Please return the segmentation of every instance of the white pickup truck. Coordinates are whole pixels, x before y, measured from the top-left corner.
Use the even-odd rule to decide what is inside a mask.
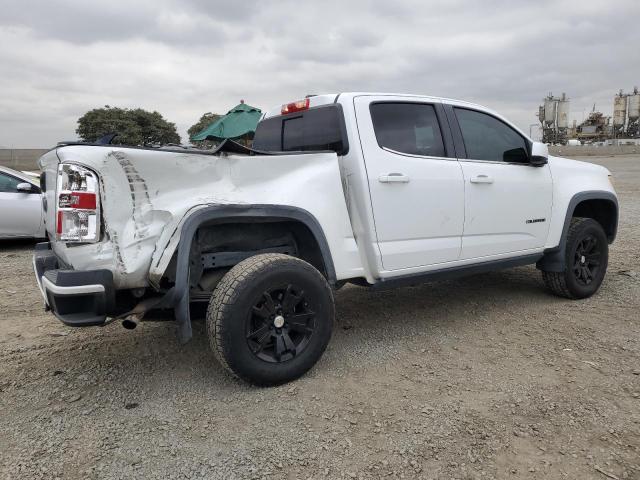
[[[190,307],[199,301],[208,303],[206,321],[211,347],[223,366],[240,378],[258,385],[276,385],[299,377],[315,364],[329,343],[335,314],[333,291],[348,282],[372,288],[392,287],[536,263],[550,291],[573,300],[595,294],[604,278],[608,259],[608,246],[616,236],[619,208],[608,170],[600,166],[549,156],[547,146],[532,141],[510,122],[489,109],[462,101],[413,95],[346,93],[335,95],[318,95],[285,105],[265,114],[257,128],[252,151],[228,141],[213,151],[124,147],[107,144],[61,144],[40,158],[49,243],[37,245],[33,268],[46,305],[63,323],[73,326],[101,325],[118,318],[130,329],[151,309],[173,309],[180,339],[187,342],[192,336]]]

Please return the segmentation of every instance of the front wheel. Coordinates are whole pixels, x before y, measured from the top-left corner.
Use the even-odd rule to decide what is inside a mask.
[[[566,241],[565,250],[565,272],[542,272],[544,283],[556,295],[572,299],[579,299],[592,296],[599,288],[604,278],[608,263],[608,243],[606,235],[601,225],[595,220],[588,218],[572,218]]]
[[[322,274],[307,262],[297,258],[280,254],[261,254],[247,259],[234,266],[223,278],[214,291],[207,312],[207,330],[211,346],[220,363],[233,374],[250,383],[262,386],[278,385],[298,378],[310,369],[322,355],[330,339],[335,314],[332,291]]]

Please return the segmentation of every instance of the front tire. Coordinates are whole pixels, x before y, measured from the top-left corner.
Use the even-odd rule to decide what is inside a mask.
[[[590,297],[597,292],[605,276],[608,263],[608,241],[602,226],[595,220],[588,218],[573,218],[570,225],[565,246],[565,272],[542,272],[544,283],[556,295],[571,299],[578,299]]]
[[[249,258],[237,264],[223,278],[214,291],[207,312],[207,330],[211,347],[220,363],[234,375],[254,385],[269,386],[285,383],[302,376],[320,359],[330,339],[335,313],[332,291],[323,275],[307,262],[297,258],[280,254],[261,254]]]

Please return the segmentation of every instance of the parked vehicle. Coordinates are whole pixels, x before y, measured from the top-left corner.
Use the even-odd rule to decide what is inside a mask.
[[[29,175],[9,168],[0,166],[0,238],[4,239],[11,238],[45,238],[46,234],[45,230],[41,191],[36,179]]]
[[[608,247],[617,234],[618,204],[608,171],[601,166],[549,156],[546,145],[531,141],[523,132],[494,111],[467,102],[412,95],[345,93],[310,97],[266,113],[257,127],[252,152],[228,141],[212,152],[74,144],[61,145],[40,158],[48,208],[46,215],[51,242],[40,244],[33,259],[36,275],[48,308],[64,323],[75,326],[102,325],[111,318],[124,318],[124,326],[133,327],[150,308],[173,308],[181,341],[187,341],[192,335],[189,304],[207,302],[207,331],[214,354],[232,374],[258,385],[277,385],[299,377],[315,364],[329,343],[335,314],[333,291],[348,282],[372,288],[386,288],[535,263],[552,293],[571,299],[590,297],[600,288],[607,267]]]

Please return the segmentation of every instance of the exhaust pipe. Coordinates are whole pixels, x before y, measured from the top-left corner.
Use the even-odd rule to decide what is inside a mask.
[[[140,301],[133,309],[114,319],[118,319],[122,318],[122,326],[128,330],[134,330],[142,320],[147,311],[161,304],[165,297],[153,297]]]
[[[139,322],[141,319],[141,317],[137,315],[129,315],[122,321],[122,325],[125,329],[129,330],[133,330],[137,327]]]

